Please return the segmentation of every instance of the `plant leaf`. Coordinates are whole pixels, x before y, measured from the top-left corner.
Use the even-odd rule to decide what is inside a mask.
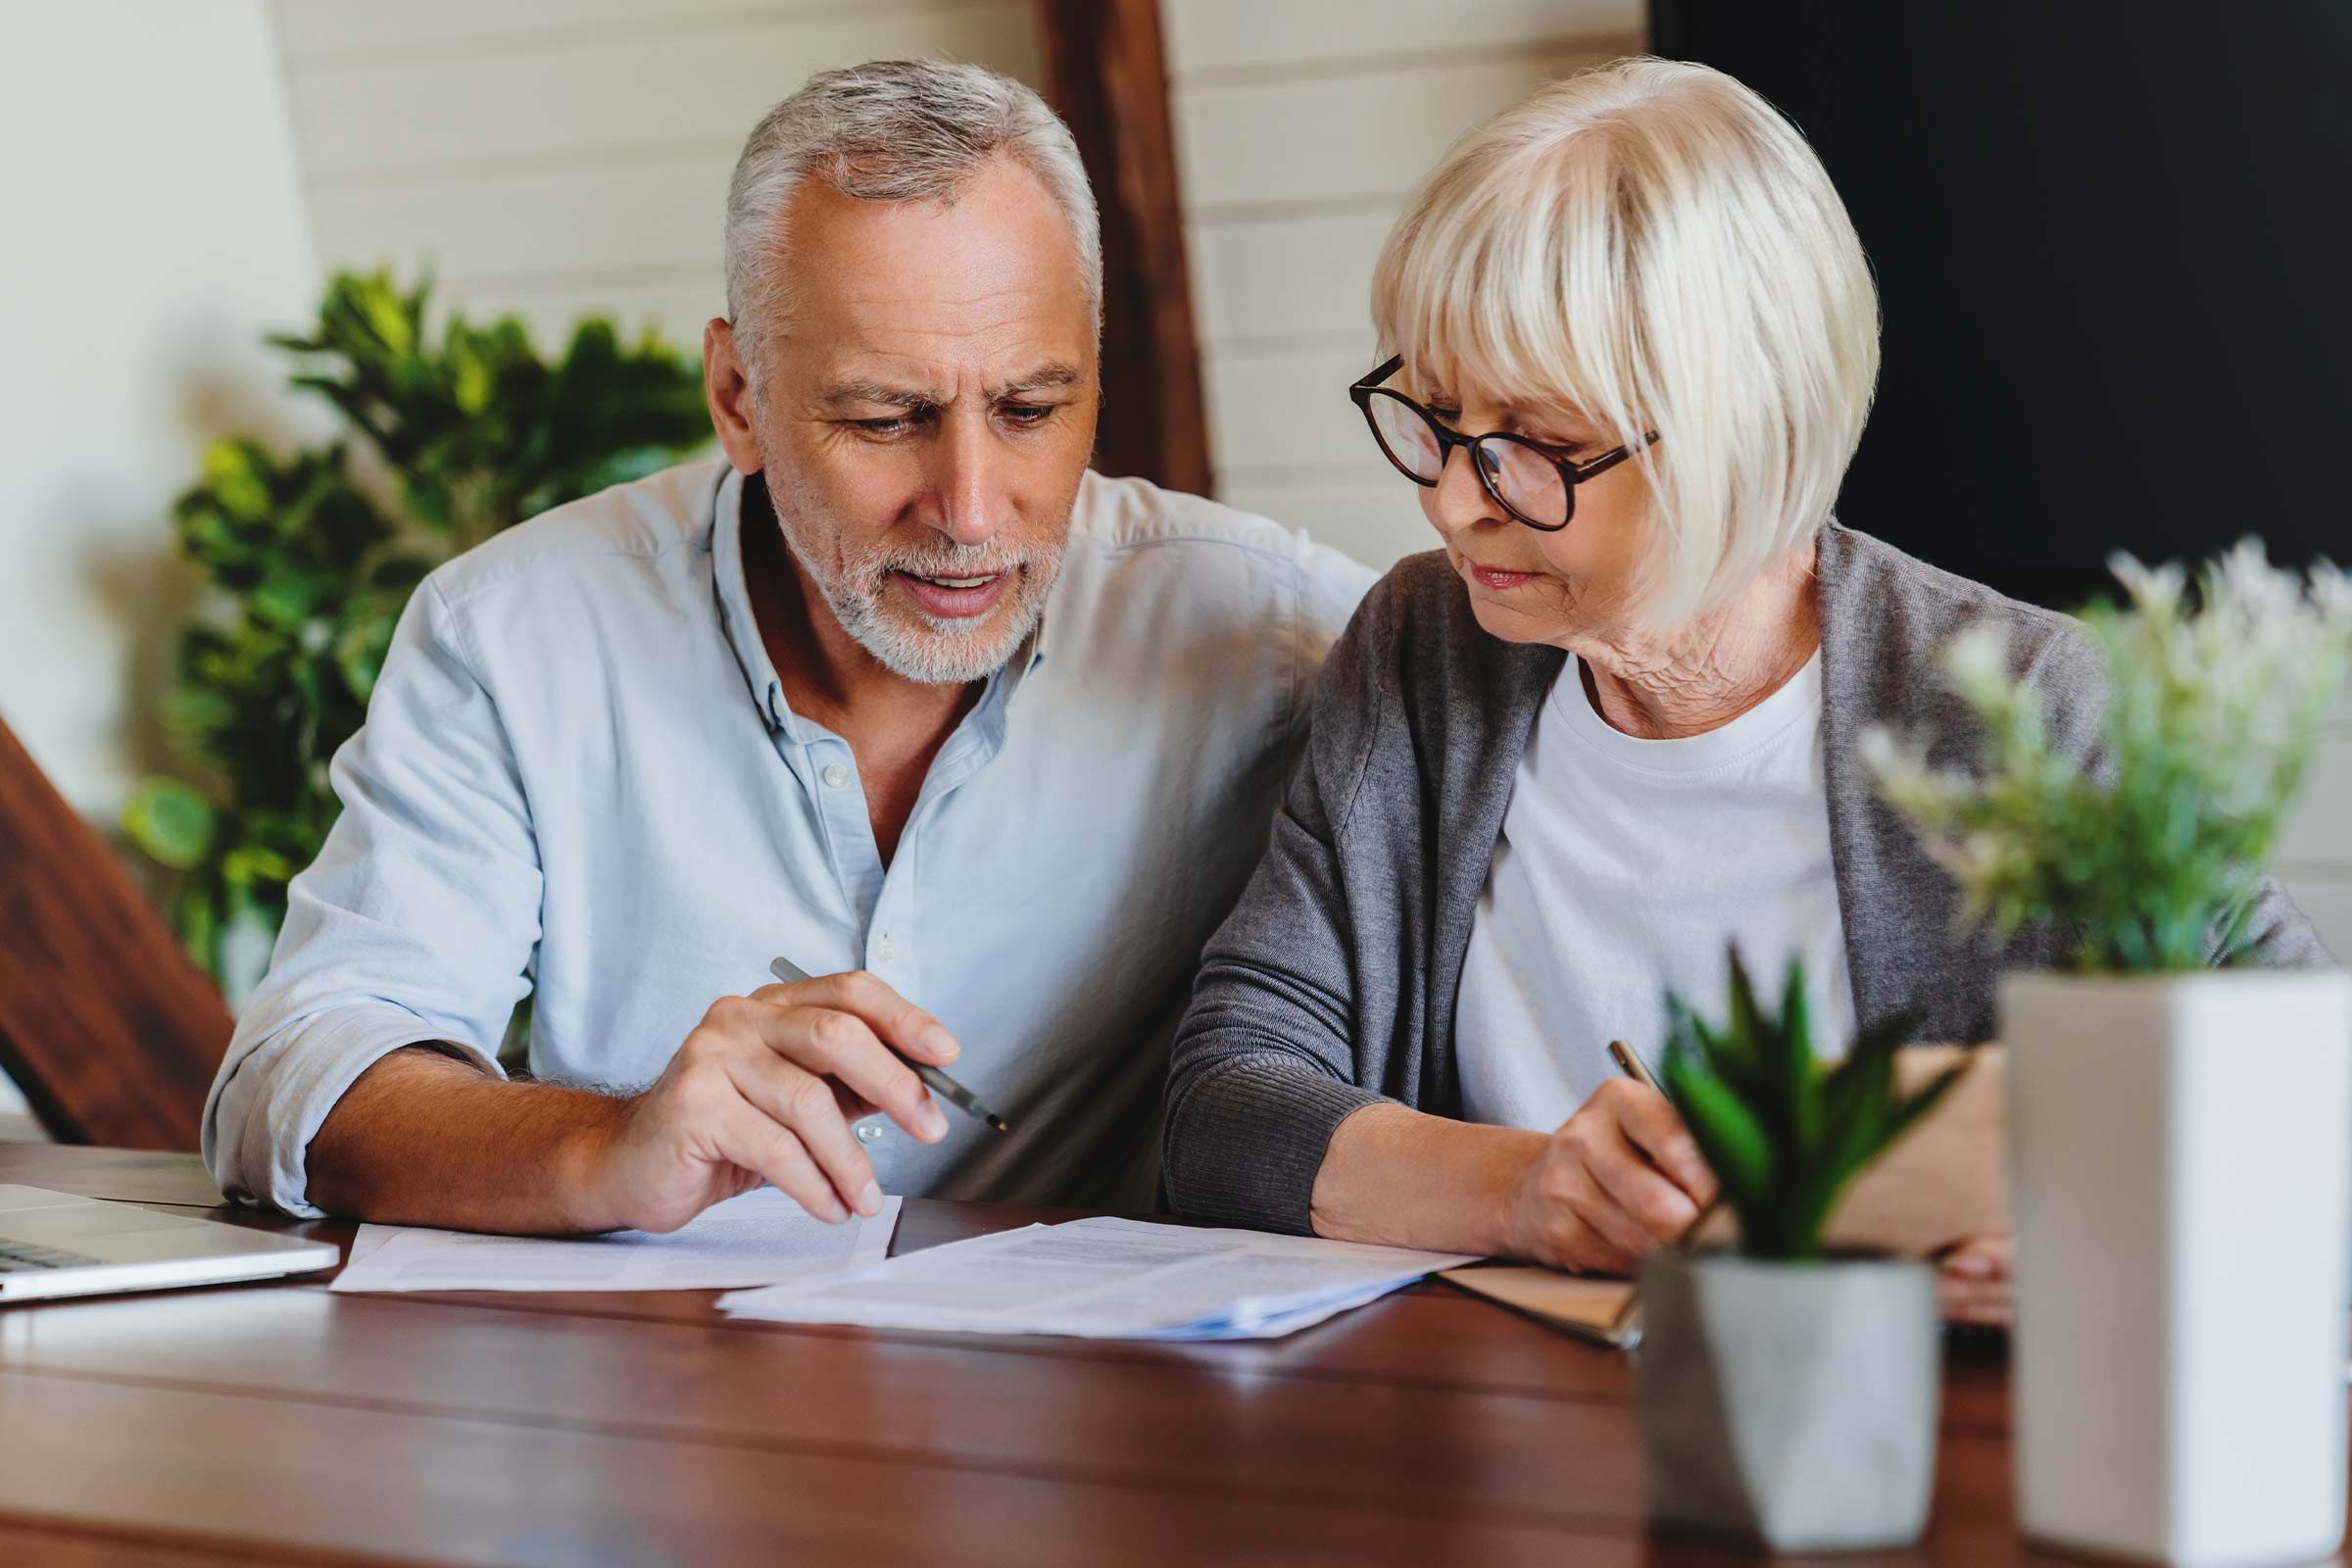
[[[590,319],[569,335],[562,366],[545,364],[514,317],[475,329],[454,315],[432,331],[427,286],[403,291],[383,273],[337,273],[324,289],[313,325],[269,339],[291,358],[292,384],[318,395],[349,423],[345,437],[278,459],[257,442],[234,438],[208,449],[199,482],[173,504],[178,544],[222,593],[229,615],[191,623],[179,637],[166,711],[217,776],[214,802],[184,785],[148,790],[125,810],[125,827],[148,855],[188,871],[172,902],[173,918],[190,950],[221,980],[222,932],[280,918],[286,879],[316,856],[338,811],[326,761],[363,721],[394,624],[418,581],[453,552],[527,515],[678,460],[710,440],[698,366],[653,344],[625,350],[608,323]],[[374,450],[365,466],[350,451],[353,433]],[[398,515],[387,515],[376,495],[398,496]]]
[[[1666,1088],[1708,1163],[1737,1206],[1753,1200],[1768,1189],[1773,1175],[1773,1153],[1767,1132],[1726,1083],[1689,1053],[1669,1053],[1665,1060]]]
[[[217,819],[212,805],[192,788],[176,780],[158,777],[142,782],[125,807],[122,820],[125,831],[141,850],[160,864],[175,870],[189,870],[200,863],[213,843]]]
[[[1792,956],[1786,970],[1780,1019],[1775,1028],[1781,1044],[1789,1128],[1794,1147],[1810,1152],[1821,1140],[1820,1088],[1822,1073],[1815,1052],[1801,956]]]
[[[1974,1065],[1975,1057],[1973,1052],[1962,1060],[1938,1075],[1915,1094],[1895,1106],[1890,1115],[1881,1149],[1889,1147],[1922,1118],[1933,1110]]]

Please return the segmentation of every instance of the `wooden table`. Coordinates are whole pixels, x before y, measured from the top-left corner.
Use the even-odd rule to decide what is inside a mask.
[[[1436,1283],[1418,1287],[1282,1341],[1165,1345],[924,1335],[724,1321],[711,1293],[337,1295],[305,1281],[0,1308],[0,1563],[124,1564],[341,1560],[581,1564],[768,1562],[1609,1564],[1740,1561],[1715,1549],[1646,1537],[1630,1362]],[[1958,1364],[1948,1373],[1936,1525],[1923,1549],[1887,1560],[1984,1564],[2030,1560],[2012,1533],[2004,1377],[1998,1366]],[[304,1225],[227,1209],[193,1156],[0,1144],[0,1179],[150,1203],[347,1242],[346,1225]],[[893,1250],[912,1250],[1059,1212],[908,1200]]]

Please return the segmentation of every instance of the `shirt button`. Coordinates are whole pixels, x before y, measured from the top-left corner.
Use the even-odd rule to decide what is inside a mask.
[[[856,1135],[861,1143],[870,1145],[879,1141],[884,1135],[884,1129],[878,1120],[869,1118],[856,1124]]]
[[[850,770],[839,762],[825,766],[821,775],[826,786],[835,789],[843,789],[850,782]]]
[[[887,963],[895,959],[897,953],[895,942],[889,936],[883,936],[876,945],[875,956],[878,961]]]

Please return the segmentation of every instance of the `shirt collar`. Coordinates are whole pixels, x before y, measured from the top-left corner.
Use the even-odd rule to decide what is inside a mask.
[[[712,496],[710,546],[713,566],[713,591],[721,623],[752,700],[767,727],[800,744],[815,737],[815,728],[792,712],[763,644],[752,610],[742,546],[742,512],[747,486],[745,476],[730,466],[725,470]],[[1051,608],[1004,668],[991,675],[976,710],[1001,709],[1045,658],[1046,624],[1051,618]]]
[[[756,710],[770,730],[783,729],[799,740],[798,726],[783,699],[779,682],[763,645],[751,605],[742,548],[741,509],[745,490],[745,477],[730,466],[725,470],[712,496],[710,545],[713,573],[713,594],[721,624]]]

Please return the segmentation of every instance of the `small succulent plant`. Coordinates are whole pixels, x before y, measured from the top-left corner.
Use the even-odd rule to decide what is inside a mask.
[[[1723,1198],[1740,1219],[1740,1250],[1757,1259],[1796,1262],[1820,1259],[1823,1235],[1837,1201],[1852,1179],[1933,1107],[1968,1068],[1965,1060],[1908,1096],[1897,1089],[1893,1057],[1916,1024],[1916,1015],[1898,1015],[1862,1031],[1843,1059],[1830,1064],[1817,1058],[1801,959],[1790,960],[1777,1017],[1764,1012],[1737,950],[1730,954],[1730,1017],[1720,1028],[1705,1021],[1678,995],[1668,996],[1669,1032],[1660,1080],[1721,1184]]]

